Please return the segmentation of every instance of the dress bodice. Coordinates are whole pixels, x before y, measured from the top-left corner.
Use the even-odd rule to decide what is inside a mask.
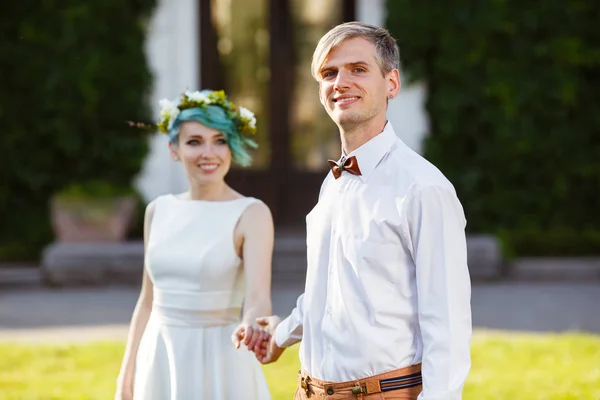
[[[258,200],[250,197],[246,197],[225,201],[181,200],[173,195],[165,195],[157,198],[148,241],[145,260],[148,272],[154,287],[154,304],[163,307],[178,309],[205,311],[241,308],[243,300],[244,284],[242,261],[236,252],[234,242],[234,232],[236,224],[247,207]]]

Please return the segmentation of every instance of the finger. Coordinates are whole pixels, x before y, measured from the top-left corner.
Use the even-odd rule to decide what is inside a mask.
[[[255,347],[253,351],[254,352],[254,356],[260,361],[263,357],[264,355],[260,348],[261,347]]]
[[[261,353],[261,350],[264,346],[265,340],[265,332],[261,330],[259,333],[259,336],[256,341],[253,345],[249,350],[253,351],[257,357],[258,358]]]
[[[266,331],[264,331],[264,338],[262,343],[260,344],[264,344],[265,348],[266,348],[271,340],[272,340],[273,336],[270,332]]]
[[[268,354],[268,351],[269,341],[265,341],[260,348],[259,351],[261,354],[262,358],[266,358]]]
[[[268,361],[268,354],[266,350],[267,349],[262,349],[262,351],[258,354],[256,356],[259,361],[263,364],[267,363]]]
[[[266,351],[262,358],[261,363],[263,364],[267,364],[271,362],[272,362],[271,355],[267,352]]]
[[[269,323],[269,317],[258,317],[260,318],[256,318],[256,323],[263,327],[268,327]]]
[[[253,351],[257,359],[261,360],[262,358],[263,356],[264,358],[265,353],[260,346],[256,346]]]
[[[256,352],[260,350],[264,343],[268,342],[270,338],[270,334],[264,330],[260,330],[259,335],[259,336],[254,344],[253,349]]]
[[[260,329],[258,330],[257,331],[257,335],[253,343],[251,343],[253,351],[260,346],[261,343],[266,340],[266,336],[267,334],[264,330]]]
[[[239,348],[240,346],[240,342],[244,339],[245,335],[245,331],[244,327],[240,327],[236,329],[236,330],[232,335],[232,343],[234,344],[235,348]]]
[[[269,332],[265,332],[265,336],[263,342],[260,343],[260,346],[266,351],[268,348],[271,341],[272,339],[273,341],[273,334],[272,336]]]
[[[260,346],[256,346],[258,347],[255,347],[254,352],[255,357],[260,361],[262,361],[262,359],[265,355],[266,354],[262,351]]]
[[[253,334],[250,338],[247,347],[249,351],[253,352],[255,347],[257,343],[260,338],[261,334],[261,330],[259,329],[254,329]]]
[[[255,330],[252,326],[248,326],[245,333],[243,340],[244,345],[248,346],[253,335]]]
[[[271,351],[272,343],[271,343],[273,339],[269,339],[271,340],[266,341],[261,344],[260,353],[261,351],[263,363],[267,363],[271,361]]]
[[[248,349],[251,351],[253,351],[255,346],[261,335],[262,330],[258,329],[253,329],[253,332],[251,337],[250,335],[250,339],[248,342]]]

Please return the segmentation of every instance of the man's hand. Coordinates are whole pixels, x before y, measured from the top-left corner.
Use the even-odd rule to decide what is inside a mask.
[[[267,331],[270,335],[270,338],[262,341],[261,345],[255,346],[255,353],[257,358],[262,364],[266,364],[274,362],[281,356],[285,348],[280,348],[275,341],[275,330],[277,326],[282,320],[276,316],[270,316],[268,317],[262,317],[256,319],[257,324]]]

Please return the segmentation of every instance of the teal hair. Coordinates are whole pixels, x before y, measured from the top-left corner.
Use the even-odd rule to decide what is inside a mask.
[[[206,126],[217,130],[222,133],[232,153],[232,159],[236,164],[246,167],[251,164],[252,158],[248,152],[248,148],[257,148],[257,144],[252,139],[245,137],[238,131],[236,121],[230,118],[227,113],[221,106],[215,105],[208,105],[201,107],[197,107],[181,110],[168,133],[170,142],[177,146],[181,123],[188,121],[196,121]]]

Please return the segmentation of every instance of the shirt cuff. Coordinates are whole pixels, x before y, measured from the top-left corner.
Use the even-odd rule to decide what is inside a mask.
[[[285,347],[287,346],[284,346],[286,339],[286,333],[282,326],[283,322],[283,320],[276,328],[274,336],[274,339],[277,346],[281,348]]]
[[[285,348],[290,346],[302,340],[302,335],[297,333],[301,332],[301,330],[299,327],[294,327],[293,330],[291,326],[292,322],[292,314],[284,320],[279,323],[276,328],[274,334],[274,339],[277,346],[281,348]]]

